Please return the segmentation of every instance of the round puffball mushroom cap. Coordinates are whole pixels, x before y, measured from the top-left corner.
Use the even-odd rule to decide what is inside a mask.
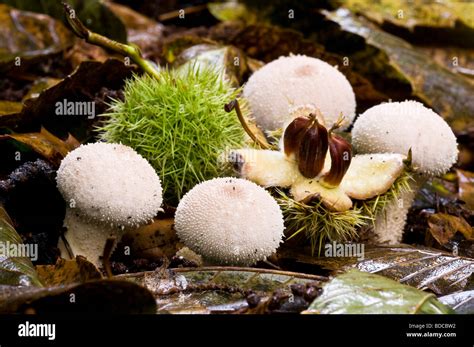
[[[118,226],[137,226],[145,223],[152,219],[160,209],[162,202],[162,191],[160,179],[149,163],[131,148],[120,144],[102,143],[91,143],[93,144],[82,145],[68,154],[63,160],[57,172],[57,182],[58,188],[69,206],[75,208],[82,216],[99,222],[103,222]]]
[[[222,264],[250,265],[271,255],[278,247],[282,240],[284,228],[282,212],[273,197],[263,188],[248,180],[228,177],[209,180],[197,185],[183,197],[178,206],[175,216],[175,228],[179,237],[185,245],[208,260]]]
[[[411,147],[412,153],[412,165],[417,172],[430,176],[443,174],[450,169],[457,159],[458,152],[456,138],[450,127],[438,114],[415,101],[385,103],[372,107],[359,116],[354,125],[352,132],[352,144],[358,153],[370,153],[391,152],[407,155]]]
[[[335,68],[322,60],[302,55],[282,57],[267,64],[253,74],[244,87],[243,95],[249,102],[250,109],[257,123],[263,130],[272,131],[281,128],[291,120],[290,109],[300,105],[313,104],[320,110],[325,119],[325,124],[331,125],[337,121],[341,114],[345,117],[341,130],[347,128],[355,117],[356,100],[352,87],[344,75]]]

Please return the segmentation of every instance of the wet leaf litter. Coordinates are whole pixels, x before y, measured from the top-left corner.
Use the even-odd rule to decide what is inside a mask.
[[[473,20],[461,6],[449,7],[449,18],[438,16],[444,5],[416,9],[404,13],[415,21],[392,18],[392,6],[405,6],[404,1],[387,0],[369,8],[357,0],[341,5],[330,1],[322,8],[306,4],[315,15],[312,24],[303,18],[287,22],[278,6],[245,1],[192,7],[189,25],[181,26],[174,7],[159,15],[146,5],[92,2],[87,8],[79,1],[34,5],[29,2],[0,1],[0,36],[12,38],[0,48],[0,205],[0,313],[36,313],[69,312],[71,293],[89,303],[75,306],[74,312],[156,313],[161,314],[305,314],[370,313],[437,314],[472,313],[473,254],[472,172],[474,163],[470,96],[474,90],[469,59],[461,59],[461,66],[448,66],[453,50],[472,51],[471,41],[453,39],[471,33]],[[442,33],[442,40],[435,45],[419,40],[426,33]],[[452,23],[461,21],[466,24],[461,31]],[[439,55],[432,58],[426,54],[433,48]]]

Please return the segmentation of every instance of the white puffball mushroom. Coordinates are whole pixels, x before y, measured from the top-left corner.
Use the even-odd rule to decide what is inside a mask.
[[[372,107],[359,116],[354,125],[352,132],[352,142],[356,151],[360,153],[398,153],[407,155],[410,149],[412,153],[412,166],[414,171],[419,174],[410,184],[411,191],[404,191],[382,211],[378,213],[374,228],[375,240],[380,243],[395,244],[401,242],[408,211],[412,204],[418,190],[429,177],[441,175],[447,172],[457,160],[458,152],[456,138],[448,124],[435,112],[416,101],[405,101],[385,103]]]
[[[101,257],[106,241],[109,237],[121,238],[126,228],[133,228],[146,223],[151,220],[159,212],[162,202],[162,191],[160,179],[149,163],[131,148],[120,144],[102,143],[85,144],[72,151],[63,159],[57,173],[56,179],[58,188],[68,205],[64,222],[66,229],[65,238],[73,256],[82,255],[99,267]],[[66,247],[59,242],[59,246],[62,250],[63,258],[68,255]]]
[[[203,182],[197,185],[184,196],[178,205],[175,216],[175,228],[180,239],[188,247],[208,260],[221,264],[246,265],[251,265],[258,261],[263,260],[277,249],[282,241],[284,226],[282,213],[277,203],[271,195],[263,188],[254,183],[244,179],[227,177],[225,178],[217,178]]]
[[[103,143],[91,143],[93,144],[82,145],[68,154],[63,160],[57,173],[57,184],[59,190],[70,207],[75,208],[84,217],[99,222],[118,226],[135,227],[150,221],[160,209],[162,202],[162,189],[160,179],[150,164],[130,147],[121,144]]]
[[[345,117],[340,130],[347,128],[351,123],[355,116],[356,101],[352,87],[344,75],[338,69],[319,59],[301,55],[284,56],[267,64],[255,72],[244,86],[243,95],[249,102],[250,109],[257,123],[263,130],[272,131],[281,128],[291,120],[290,110],[297,106],[310,104],[316,106],[321,112],[325,119],[325,124],[330,126],[337,121],[341,114]]]
[[[66,229],[64,236],[70,249],[72,252],[73,259],[75,255],[81,255],[85,257],[94,264],[99,267],[101,263],[100,258],[102,256],[107,239],[113,237],[120,239],[125,232],[123,228],[116,226],[114,227],[109,225],[99,224],[81,217],[77,210],[72,208],[66,208],[66,212],[64,221],[64,225]],[[60,241],[61,256],[66,259],[71,258],[65,245]]]
[[[380,244],[388,244],[392,245],[401,243],[403,235],[404,227],[406,223],[408,213],[416,194],[416,188],[414,184],[411,185],[412,191],[402,192],[397,198],[392,200],[385,206],[384,210],[378,213],[374,225],[374,231],[375,241]]]
[[[369,109],[359,116],[355,122],[352,132],[352,143],[356,151],[360,153],[396,153],[407,155],[410,147],[412,151],[412,163],[414,170],[424,175],[440,175],[446,173],[456,161],[458,153],[456,138],[448,124],[434,111],[415,101],[405,101],[403,102],[393,102],[380,104]]]

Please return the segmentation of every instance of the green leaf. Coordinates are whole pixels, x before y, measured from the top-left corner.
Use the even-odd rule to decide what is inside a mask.
[[[75,15],[83,21],[87,26],[91,30],[107,37],[111,39],[126,43],[127,37],[125,26],[117,17],[114,13],[98,0],[67,0],[66,2],[74,8],[76,12]],[[56,19],[61,20],[65,23],[64,11],[63,9],[62,0],[43,0],[39,1],[23,0],[0,0],[0,2],[25,11],[29,11],[46,14]]]
[[[15,286],[42,286],[32,263],[30,259],[26,257],[9,256],[9,251],[12,247],[16,247],[23,244],[22,240],[12,225],[12,223],[7,213],[4,208],[0,206],[0,284],[3,284]]]
[[[207,4],[210,13],[217,19],[221,21],[243,20],[248,23],[253,23],[257,21],[257,17],[253,13],[248,11],[245,5],[240,3],[236,1],[230,1],[226,2],[211,2]]]
[[[317,298],[313,302],[308,309],[303,313],[322,314],[434,314],[453,313],[453,311],[439,302],[434,295],[397,282],[382,276],[361,272],[356,270],[352,270],[344,274],[339,275],[323,286],[323,293]]]

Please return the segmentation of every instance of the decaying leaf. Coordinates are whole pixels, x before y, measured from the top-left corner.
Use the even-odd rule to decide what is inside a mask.
[[[75,15],[87,22],[89,26],[92,30],[108,37],[125,43],[127,40],[126,30],[124,24],[106,7],[102,1],[96,0],[89,0],[85,2],[81,0],[69,0],[67,1],[75,10]],[[61,1],[51,0],[32,1],[28,0],[2,0],[2,2],[19,9],[48,15],[59,20],[65,21],[63,7]]]
[[[23,106],[21,102],[7,101],[0,101],[0,116],[12,114],[20,112]]]
[[[22,164],[9,174],[6,179],[0,181],[0,197],[3,201],[5,207],[15,224],[15,228],[26,244],[33,244],[38,248],[37,263],[53,264],[56,260],[58,255],[56,247],[62,229],[65,210],[64,200],[56,186],[56,170],[52,165],[41,159],[33,161],[28,161]]]
[[[444,296],[439,298],[439,301],[448,306],[452,308],[456,313],[463,314],[474,314],[474,290],[470,290],[468,291],[458,292]]]
[[[317,39],[325,44],[326,48],[339,54],[347,55],[354,69],[378,85],[385,83],[387,85],[398,85],[390,95],[393,98],[406,97],[410,95],[400,95],[400,91],[411,89],[412,96],[420,99],[441,115],[447,121],[454,131],[460,133],[474,127],[474,123],[472,115],[474,111],[474,100],[470,97],[474,92],[474,85],[470,80],[443,67],[434,62],[430,57],[414,49],[412,45],[401,39],[385,32],[363,18],[353,15],[349,10],[341,9],[334,12],[323,11],[331,25],[327,25],[318,35]],[[338,44],[344,36],[344,42],[361,42],[357,45]],[[379,89],[385,90],[382,84]]]
[[[128,231],[122,238],[122,243],[130,246],[131,252],[137,257],[151,259],[160,259],[164,257],[172,258],[182,245],[179,240],[173,227],[174,223],[174,218],[168,218],[166,219],[156,219],[150,224],[145,225],[137,229]]]
[[[262,64],[258,61],[249,57],[240,49],[234,46],[220,44],[213,40],[205,37],[184,34],[182,35],[174,35],[164,41],[163,48],[163,55],[168,63],[173,64],[174,67],[178,68],[182,66],[194,65],[198,67],[202,66],[215,68],[225,73],[225,75],[234,86],[238,87],[243,84],[249,74]]]
[[[60,79],[54,78],[40,78],[36,80],[35,80],[33,84],[26,95],[24,96],[22,100],[24,101],[28,99],[36,98],[37,97],[45,90],[51,87],[52,87],[61,81]],[[21,109],[15,112],[10,112],[11,114],[13,113],[17,113],[21,111]]]
[[[434,294],[421,291],[407,285],[404,285],[383,276],[362,272],[355,270],[351,270],[346,273],[337,276],[323,286],[323,292],[310,306],[304,313],[311,314],[411,314],[441,314],[454,313],[450,308],[440,303],[436,298]]]
[[[437,213],[429,216],[428,221],[429,227],[429,231],[439,244],[443,246],[447,244],[458,232],[462,234],[466,240],[474,241],[474,231],[472,227],[467,222],[463,217],[450,215],[445,213]]]
[[[244,51],[249,57],[263,61],[267,63],[280,57],[292,54],[302,54],[321,59],[338,68],[347,78],[351,84],[356,95],[357,105],[363,109],[377,104],[388,99],[387,95],[379,89],[374,88],[375,84],[354,70],[352,65],[345,64],[343,56],[328,52],[323,46],[311,40],[305,39],[303,35],[297,31],[270,25],[254,24],[256,25],[248,25],[237,22],[223,22],[211,29],[206,35],[212,39],[227,45],[233,45]]]
[[[100,280],[79,284],[72,284],[50,287],[40,288],[0,286],[0,313],[35,313],[39,314],[54,313],[65,313],[70,314],[91,313],[139,314],[156,312],[156,304],[152,294],[145,288],[129,281],[114,280]]]
[[[186,268],[166,270],[160,269],[154,272],[120,275],[116,278],[126,279],[145,286],[155,295],[158,305],[158,313],[231,313],[241,309],[247,307],[246,295],[250,293],[257,293],[263,297],[271,295],[275,290],[280,289],[287,293],[291,293],[289,285],[325,281],[325,277],[282,271],[252,268],[212,267],[205,267],[197,269]]]
[[[77,256],[74,260],[59,259],[55,265],[40,265],[36,266],[36,271],[41,281],[44,285],[49,287],[68,284],[90,282],[88,281],[97,280],[102,278],[100,271],[91,263],[81,256]]]
[[[357,254],[353,257],[319,257],[311,256],[311,249],[281,248],[278,252],[279,263],[287,268],[293,269],[304,267],[306,272],[321,273],[344,271],[353,268],[366,272],[382,275],[386,277],[422,290],[429,290],[438,295],[444,295],[464,289],[474,271],[474,260],[464,257],[459,257],[441,251],[423,247],[416,247],[405,245],[401,245],[397,247],[365,245],[362,254],[363,259]]]
[[[44,158],[54,164],[58,165],[65,156],[72,150],[78,147],[80,144],[70,133],[66,140],[62,140],[57,137],[42,127],[40,132],[26,133],[17,133],[4,135],[0,135],[0,140],[8,138],[24,143]]]
[[[98,115],[104,112],[108,107],[105,103],[110,102],[109,95],[117,98],[121,96],[113,93],[122,87],[125,79],[132,76],[132,72],[136,70],[131,66],[127,66],[118,59],[109,59],[102,63],[93,61],[83,62],[75,72],[54,86],[43,91],[37,98],[26,100],[22,111],[0,117],[0,127],[6,127],[16,131],[20,129],[43,126],[58,136],[66,136],[69,131],[76,138],[80,140],[88,137],[93,123]],[[83,111],[79,114],[75,112],[64,114],[58,114],[57,109],[62,103],[78,102],[82,106],[91,104],[83,104],[88,102],[93,104],[93,114],[88,114]]]
[[[416,48],[429,56],[440,65],[445,67],[455,72],[463,75],[469,78],[474,82],[474,48],[467,48],[451,46],[439,45],[433,46],[416,46]]]
[[[125,6],[111,2],[105,2],[104,5],[114,13],[124,24],[127,31],[127,37],[128,43],[132,43],[138,46],[141,50],[143,56],[149,59],[160,51],[163,37],[164,26],[152,19]]]
[[[456,172],[458,177],[459,191],[459,198],[465,202],[468,208],[474,211],[474,173],[458,169]]]
[[[11,7],[4,4],[0,4],[0,21],[2,25],[0,28],[0,64],[12,63],[16,59],[31,59],[36,57],[49,55],[60,52],[71,46],[73,40],[73,36],[65,27],[62,23],[50,17],[30,12],[22,11]]]
[[[30,259],[26,255],[27,247],[34,247],[34,245],[24,245],[21,238],[12,225],[13,224],[4,208],[0,206],[0,284],[4,285],[19,286],[42,286],[41,282]],[[30,256],[34,256],[33,252],[31,252]]]
[[[471,2],[454,1],[446,2],[437,1],[429,2],[415,2],[407,0],[385,0],[374,2],[369,2],[362,0],[349,0],[344,3],[344,6],[364,16],[380,25],[384,30],[405,38],[411,41],[426,44],[441,42],[447,44],[474,47],[474,4]]]

